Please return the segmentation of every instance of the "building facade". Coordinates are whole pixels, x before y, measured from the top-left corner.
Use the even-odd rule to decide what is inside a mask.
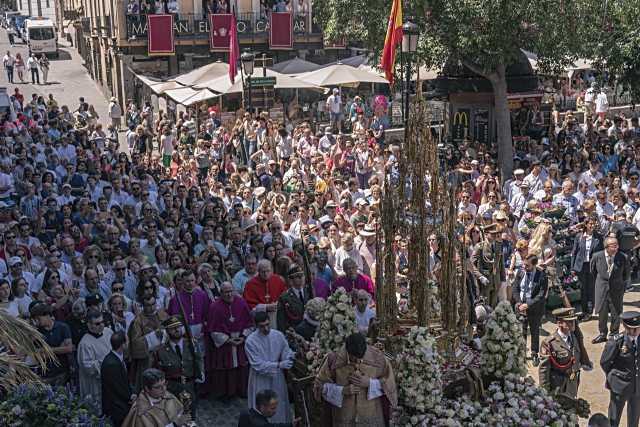
[[[295,56],[311,58],[324,54],[322,31],[314,24],[311,0],[292,0],[292,5],[281,11],[291,14],[291,45],[278,51],[272,46],[270,22],[272,8],[265,9],[266,0],[142,0],[61,0],[61,15],[73,20],[73,25],[69,31],[74,44],[84,59],[88,71],[107,97],[115,96],[122,104],[137,91],[135,75],[141,74],[163,78],[176,75],[217,60],[228,61],[228,52],[224,49],[214,49],[211,35],[213,16],[235,12],[239,42],[241,50],[251,49],[259,59],[265,53],[270,65]],[[158,14],[173,15],[174,54],[149,56],[149,39],[148,16]],[[343,46],[330,46],[339,51]]]

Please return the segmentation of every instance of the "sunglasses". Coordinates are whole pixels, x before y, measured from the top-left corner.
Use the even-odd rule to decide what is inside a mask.
[[[113,290],[113,292],[119,292],[124,291],[124,287],[115,287],[111,290]]]

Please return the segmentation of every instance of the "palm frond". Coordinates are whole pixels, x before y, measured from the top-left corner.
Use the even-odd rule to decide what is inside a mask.
[[[41,379],[32,369],[29,365],[15,356],[7,352],[0,352],[0,390],[11,390],[22,384],[40,385],[45,386]]]
[[[21,383],[36,383],[40,382],[39,376],[30,368],[34,365],[42,370],[46,369],[48,363],[56,359],[50,347],[44,340],[40,332],[24,320],[13,317],[0,310],[0,389],[8,390]],[[27,359],[31,364],[25,363]]]

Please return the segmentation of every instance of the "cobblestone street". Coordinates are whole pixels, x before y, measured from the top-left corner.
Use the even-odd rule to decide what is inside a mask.
[[[246,399],[235,398],[235,399],[223,401],[221,400],[213,400],[209,399],[199,401],[198,413],[198,417],[197,421],[199,426],[218,427],[233,427],[237,426],[239,416],[242,410],[246,409]]]

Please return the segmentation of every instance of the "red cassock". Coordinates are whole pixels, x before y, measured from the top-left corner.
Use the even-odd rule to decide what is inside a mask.
[[[210,304],[208,314],[208,321],[206,331],[208,336],[206,354],[206,389],[213,397],[232,396],[246,397],[249,367],[247,358],[244,349],[244,342],[240,345],[233,345],[229,340],[240,337],[245,338],[250,334],[253,323],[250,308],[242,297],[236,295],[230,305],[219,298]]]
[[[252,311],[260,304],[270,304],[277,303],[279,297],[287,288],[283,279],[278,274],[273,274],[266,282],[257,275],[249,280],[245,286],[243,296]]]

